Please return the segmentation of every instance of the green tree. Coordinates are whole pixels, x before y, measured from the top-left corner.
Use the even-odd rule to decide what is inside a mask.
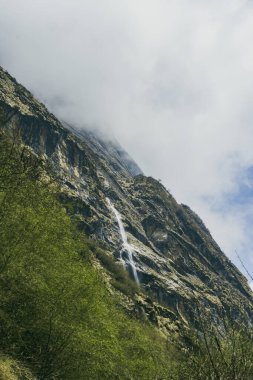
[[[84,238],[76,229],[66,211],[57,200],[57,187],[47,181],[44,164],[26,148],[12,142],[5,136],[1,134],[0,145],[1,150],[0,161],[0,215],[0,333],[1,351],[7,355],[23,362],[34,374],[39,379],[85,380],[90,379],[168,379],[168,364],[165,340],[150,326],[141,324],[125,314],[117,304],[115,297],[109,294],[105,286],[102,272],[95,269],[92,258]]]

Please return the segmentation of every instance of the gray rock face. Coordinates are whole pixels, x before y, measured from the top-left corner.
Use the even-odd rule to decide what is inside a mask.
[[[139,168],[116,142],[108,141],[93,133],[85,131],[76,131],[58,121],[53,115],[26,90],[4,71],[0,69],[0,127],[18,133],[24,143],[50,162],[55,179],[61,184],[62,197],[71,201],[81,229],[91,237],[99,241],[113,254],[116,260],[120,260],[120,253],[124,256],[124,251],[118,225],[106,199],[108,198],[121,215],[122,221],[133,252],[133,258],[139,278],[144,289],[155,297],[157,302],[153,303],[140,292],[134,306],[140,314],[144,313],[166,333],[175,327],[175,321],[194,322],[196,307],[200,307],[212,314],[214,320],[218,320],[220,312],[227,311],[234,317],[243,318],[246,314],[252,321],[253,303],[252,293],[245,278],[223,253],[213,239],[208,230],[200,219],[189,207],[178,204],[161,183],[150,177],[145,177]]]
[[[66,122],[62,122],[63,125],[71,131],[79,138],[87,144],[95,154],[99,157],[100,161],[103,161],[107,167],[111,167],[112,172],[116,173],[120,172],[124,176],[129,177],[138,175],[143,173],[137,164],[121,146],[117,140],[112,137],[105,136],[101,131],[94,131],[86,129],[80,129],[78,130]]]

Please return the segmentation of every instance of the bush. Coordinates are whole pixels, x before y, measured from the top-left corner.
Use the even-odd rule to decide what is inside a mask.
[[[52,187],[42,183],[40,179],[43,174],[39,161],[32,156],[24,164],[23,157],[31,154],[2,138],[0,142],[0,189],[1,193],[0,202],[0,333],[1,349],[8,357],[12,357],[31,369],[37,379],[85,380],[100,379],[163,379],[168,368],[166,341],[148,325],[142,325],[126,316],[106,289],[101,274],[91,264],[90,260],[83,260],[90,254],[84,237],[77,231],[65,210],[58,202]],[[128,281],[126,272],[117,264],[113,263],[98,250],[105,263],[113,273],[116,283],[122,280],[131,291],[132,283]]]
[[[105,268],[106,268],[111,275],[112,279],[111,283],[115,288],[119,290],[123,293],[127,295],[132,296],[140,290],[138,285],[131,279],[128,273],[125,269],[121,263],[115,262],[114,258],[113,258],[112,254],[108,254],[100,248],[95,249],[95,254],[103,266]]]
[[[188,330],[185,335],[186,340],[188,343],[188,348],[183,350],[184,354],[178,357],[178,380],[200,380],[204,379],[209,380],[251,380],[253,377],[253,330],[251,326],[246,326],[241,323],[234,321],[232,317],[223,318],[223,325],[215,325],[203,312],[197,317],[200,322],[198,330]]]
[[[0,355],[0,379],[3,380],[36,380],[27,368],[25,368],[22,364],[17,361],[7,357],[3,355]]]

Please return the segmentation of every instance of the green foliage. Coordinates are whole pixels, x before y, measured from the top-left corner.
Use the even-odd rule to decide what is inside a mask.
[[[3,380],[35,380],[30,371],[25,368],[22,364],[17,361],[3,355],[0,355],[0,379]]]
[[[112,277],[112,281],[111,282],[114,287],[122,292],[127,295],[133,295],[139,291],[139,288],[137,284],[130,278],[128,273],[120,263],[115,262],[113,257],[112,255],[107,253],[101,249],[96,247],[95,252],[96,256],[104,267],[109,271]]]
[[[0,322],[0,350],[5,354],[0,356],[0,380],[33,380],[32,373],[36,379],[87,380],[100,379],[137,380],[250,380],[253,376],[253,332],[250,326],[243,327],[224,320],[224,326],[214,329],[213,323],[203,323],[209,319],[202,312],[198,312],[198,330],[186,332],[187,344],[176,350],[152,327],[126,315],[118,305],[116,299],[107,292],[101,273],[92,264],[89,253],[92,251],[112,277],[112,285],[129,296],[135,294],[139,289],[120,264],[114,262],[112,256],[86,240],[76,228],[65,210],[59,202],[56,186],[49,182],[42,164],[29,150],[20,147],[0,133]]]
[[[0,146],[1,151],[0,160],[0,296],[0,332],[1,352],[24,363],[38,379],[84,380],[89,379],[168,379],[168,364],[165,340],[161,337],[149,326],[142,326],[137,321],[126,316],[106,290],[100,273],[94,269],[89,260],[83,260],[89,256],[89,250],[83,237],[74,227],[64,208],[58,203],[52,186],[42,181],[41,163],[26,150],[20,148],[1,135]],[[115,281],[126,280],[118,266],[109,265],[114,274]]]
[[[177,379],[180,380],[250,380],[253,378],[253,330],[251,326],[246,326],[234,321],[232,315],[230,317],[222,318],[223,323],[217,326],[211,321],[203,311],[198,317],[200,321],[198,331],[189,330],[185,333],[188,343],[188,348],[183,350],[177,359]]]

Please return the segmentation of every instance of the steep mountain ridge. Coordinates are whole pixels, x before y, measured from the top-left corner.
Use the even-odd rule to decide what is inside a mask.
[[[166,333],[173,328],[176,321],[194,322],[196,307],[211,311],[214,321],[225,310],[236,317],[242,317],[245,312],[252,320],[253,302],[252,293],[245,278],[222,252],[199,217],[187,206],[178,204],[172,196],[160,182],[150,177],[144,176],[138,166],[116,142],[109,141],[89,131],[77,131],[65,123],[62,123],[4,70],[0,69],[0,127],[20,137],[23,142],[49,162],[56,180],[60,183],[63,201],[71,203],[80,228],[89,236],[101,243],[119,261],[124,256],[126,267],[131,274],[131,267],[127,261],[127,253],[122,241],[117,221],[108,204],[108,198],[120,214],[133,254],[133,258],[143,290],[132,302],[132,307],[138,313],[143,312]],[[151,301],[144,292],[154,295],[156,302]]]
[[[121,146],[115,138],[106,136],[100,131],[95,131],[84,129],[77,129],[71,126],[70,124],[63,121],[63,125],[70,130],[79,138],[83,141],[87,143],[92,150],[100,159],[100,161],[106,162],[106,165],[111,167],[115,173],[121,172],[123,176],[129,177],[138,175],[143,173],[137,164]]]

